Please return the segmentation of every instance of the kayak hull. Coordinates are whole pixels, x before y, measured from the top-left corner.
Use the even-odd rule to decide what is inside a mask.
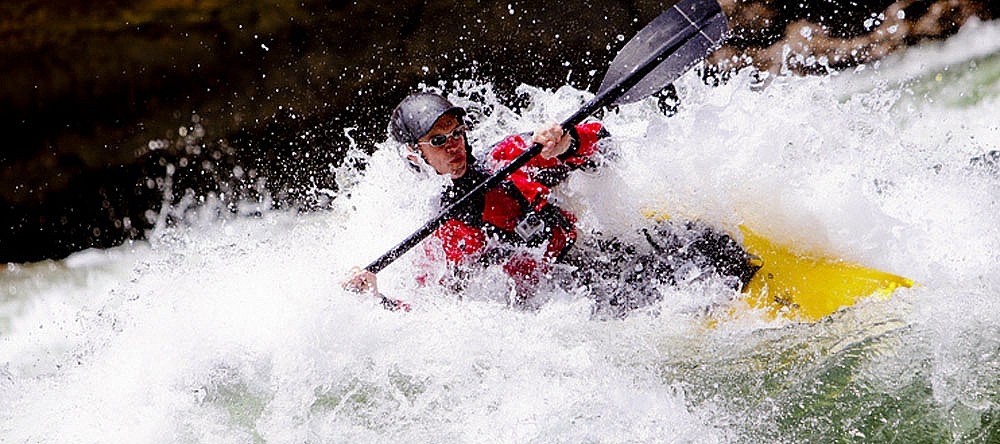
[[[914,282],[907,278],[840,259],[799,254],[791,248],[773,242],[741,225],[744,249],[762,259],[762,266],[743,290],[743,300],[753,308],[764,310],[774,317],[781,316],[794,320],[810,322],[821,319],[842,308],[851,306],[865,297],[889,298],[896,289],[913,287]]]

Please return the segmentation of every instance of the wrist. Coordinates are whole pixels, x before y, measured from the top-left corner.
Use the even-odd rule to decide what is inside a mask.
[[[570,137],[569,145],[565,151],[557,157],[561,160],[565,160],[570,158],[576,156],[580,147],[579,135],[575,127],[571,127],[567,132]]]

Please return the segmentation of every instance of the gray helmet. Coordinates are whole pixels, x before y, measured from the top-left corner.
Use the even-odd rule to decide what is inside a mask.
[[[391,115],[389,125],[389,131],[393,139],[400,143],[412,145],[429,132],[440,117],[450,112],[460,119],[467,114],[463,108],[454,105],[445,98],[435,93],[423,92],[409,95],[395,108]]]

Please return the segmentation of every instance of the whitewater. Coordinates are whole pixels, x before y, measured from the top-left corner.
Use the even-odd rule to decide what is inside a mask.
[[[743,71],[717,87],[706,86],[694,71],[676,82],[682,104],[675,115],[666,117],[652,99],[607,111],[601,118],[612,135],[605,167],[593,173],[577,173],[557,190],[558,203],[578,215],[580,229],[624,236],[649,222],[643,212],[656,211],[732,229],[741,224],[807,253],[831,255],[911,278],[919,284],[886,300],[867,300],[816,323],[802,324],[749,312],[725,320],[736,293],[720,282],[705,281],[665,289],[666,299],[623,320],[594,321],[586,289],[546,289],[531,310],[508,306],[509,286],[499,271],[476,276],[462,295],[413,281],[419,254],[407,254],[380,273],[380,290],[413,306],[409,313],[384,311],[374,298],[343,291],[339,284],[351,267],[367,264],[433,216],[444,179],[409,172],[395,147],[386,142],[371,154],[354,145],[345,164],[336,170],[339,190],[312,190],[333,197],[333,209],[309,214],[269,209],[268,201],[244,203],[238,215],[219,210],[212,195],[161,212],[182,222],[159,225],[146,240],[107,250],[84,251],[59,261],[9,265],[0,272],[0,443],[582,442],[997,442],[1000,438],[1000,44],[1000,23],[972,23],[947,41],[926,44],[881,61],[824,77],[762,76]],[[477,156],[496,139],[565,117],[592,95],[568,86],[553,90],[521,86],[527,105],[516,113],[497,99],[490,84],[470,80],[433,84],[470,111]]]

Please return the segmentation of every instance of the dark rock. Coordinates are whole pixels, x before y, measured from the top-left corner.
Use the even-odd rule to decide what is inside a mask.
[[[761,70],[777,74],[783,67],[800,74],[823,73],[877,60],[898,49],[929,39],[943,38],[952,35],[972,17],[987,20],[1000,16],[1000,4],[983,0],[912,0],[860,2],[818,1],[801,2],[770,0],[722,0],[723,8],[732,19],[733,37],[725,47],[715,53],[710,59],[720,70],[735,69],[752,65]]]

